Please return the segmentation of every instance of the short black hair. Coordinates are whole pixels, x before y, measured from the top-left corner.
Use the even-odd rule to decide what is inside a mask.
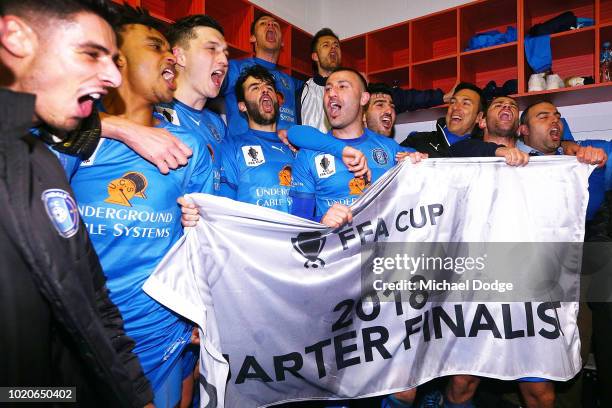
[[[368,84],[365,78],[360,72],[355,69],[348,67],[338,67],[333,69],[330,75],[330,76],[334,73],[338,72],[347,71],[351,72],[357,75],[361,82],[363,86],[364,91],[367,92],[368,86]],[[328,76],[327,81],[329,78]]]
[[[108,22],[112,26],[115,22],[116,14],[115,7],[110,4],[108,0],[2,0],[0,3],[0,15],[15,15],[24,18],[36,18],[68,20],[75,14],[82,12],[89,12],[95,14]]]
[[[242,70],[236,82],[235,88],[235,92],[238,102],[245,102],[245,95],[243,87],[244,84],[249,77],[252,77],[272,86],[276,93],[277,90],[275,83],[275,79],[273,75],[265,68],[260,65],[256,64]]]
[[[391,96],[393,96],[393,91],[391,87],[385,83],[370,83],[367,87],[367,91],[371,94],[385,94]]]
[[[253,35],[255,34],[255,29],[257,22],[261,19],[265,17],[269,17],[275,20],[277,20],[278,19],[274,16],[270,14],[264,13],[260,14],[262,15],[257,16],[251,24],[250,29],[250,34]]]
[[[152,17],[146,9],[139,7],[134,8],[126,3],[117,7],[118,16],[115,25],[115,31],[117,34],[117,39],[118,45],[120,48],[123,40],[122,35],[126,25],[134,25],[136,24],[145,26],[156,30],[165,36],[167,29],[167,25],[159,20]]]
[[[523,125],[527,123],[527,117],[528,113],[531,109],[537,105],[544,103],[547,103],[552,105],[555,106],[550,100],[546,99],[542,99],[532,103],[525,108],[520,117],[519,122],[522,126]]]
[[[316,48],[319,40],[322,37],[326,36],[330,36],[336,38],[336,40],[340,41],[338,36],[329,28],[326,27],[321,29],[316,33],[311,42],[311,52],[316,52]]]
[[[195,15],[189,15],[178,20],[173,24],[169,28],[166,36],[171,46],[180,45],[184,48],[188,48],[188,41],[196,38],[195,28],[200,27],[209,27],[218,31],[224,36],[224,32],[222,26],[213,18],[208,15],[199,14]]]
[[[461,90],[466,89],[473,91],[479,95],[479,102],[478,106],[479,110],[478,112],[485,112],[486,108],[485,103],[486,105],[485,98],[483,92],[481,88],[472,83],[466,82],[460,82],[455,88],[453,96]]]

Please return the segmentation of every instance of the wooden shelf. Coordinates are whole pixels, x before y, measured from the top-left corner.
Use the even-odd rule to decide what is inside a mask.
[[[381,82],[385,83],[392,86],[398,86],[404,88],[408,88],[410,84],[410,70],[408,66],[407,66],[397,68],[380,71],[373,73],[368,73],[368,82],[374,83]]]
[[[518,79],[517,52],[517,44],[505,47],[493,47],[482,52],[469,54],[460,56],[460,76],[461,80],[471,82],[482,88],[484,88],[489,81],[495,81],[499,87],[506,81],[512,79]]]
[[[449,57],[451,58],[439,59],[426,63],[417,64],[412,67],[412,71],[411,87],[417,89],[431,89],[440,88],[446,92],[450,90],[457,81],[457,57]]]
[[[459,51],[465,51],[472,37],[485,31],[496,30],[500,32],[505,33],[508,27],[518,28],[517,10],[518,10],[517,0],[488,0],[465,5],[459,8]]]
[[[601,24],[612,23],[612,0],[599,0],[599,21]]]
[[[293,27],[291,33],[291,51],[292,55],[291,64],[292,69],[303,73],[309,77],[312,76],[313,68],[313,62],[311,58],[311,43],[313,36],[300,29]]]
[[[409,23],[404,23],[370,33],[366,34],[366,52],[367,58],[366,69],[368,73],[394,67],[407,65],[410,61],[409,42]]]
[[[350,67],[359,71],[365,73],[366,69],[366,35],[361,35],[353,37],[341,41],[341,45],[342,61],[343,65]]]
[[[515,41],[513,42],[507,43],[489,47],[474,50],[466,51],[465,51],[460,54],[462,57],[467,56],[479,54],[484,54],[495,51],[500,49],[509,48],[516,48],[519,42]]]
[[[457,9],[442,12],[414,20],[412,26],[411,38],[413,39],[411,46],[413,63],[433,60],[450,56],[456,55],[457,51]]]
[[[561,1],[557,0],[523,0],[524,4],[524,31],[526,36],[530,29],[535,25],[546,21],[555,17],[564,12],[569,11],[573,12],[577,18],[579,17],[595,19],[595,0],[565,0]]]

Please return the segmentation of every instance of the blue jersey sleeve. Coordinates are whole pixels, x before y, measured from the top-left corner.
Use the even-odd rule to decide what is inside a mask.
[[[561,118],[561,119],[563,123],[563,131],[562,140],[565,141],[575,141],[570,128],[565,118]]]
[[[319,221],[315,215],[316,201],[314,198],[298,197],[293,197],[293,200],[291,208],[291,214],[296,216],[314,221]]]
[[[214,190],[214,178],[213,159],[208,149],[204,143],[187,128],[174,126],[163,126],[179,139],[189,145],[193,152],[192,156],[189,160],[187,166],[191,168],[185,188],[185,193],[202,193],[213,194]]]
[[[306,149],[325,152],[330,154],[342,160],[342,153],[346,144],[334,137],[330,133],[324,134],[314,127],[302,125],[300,126],[294,126],[288,129],[288,137],[290,142],[295,146]]]
[[[227,198],[236,199],[240,173],[237,162],[236,153],[236,144],[231,141],[227,141],[222,145],[223,155],[224,183],[222,183],[222,187],[220,195]]]
[[[292,171],[292,183],[290,193],[289,195],[294,198],[298,197],[305,198],[314,198],[316,189],[315,182],[311,172],[309,160],[310,156],[307,151],[299,151],[294,161]]]

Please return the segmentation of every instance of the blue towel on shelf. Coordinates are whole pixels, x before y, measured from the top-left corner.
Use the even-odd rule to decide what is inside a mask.
[[[498,30],[493,30],[479,33],[473,36],[469,41],[468,46],[464,51],[467,51],[484,48],[496,45],[499,45],[515,41],[517,40],[517,32],[515,27],[509,26],[504,34]]]
[[[549,71],[552,65],[552,55],[550,43],[550,35],[543,35],[541,36],[531,37],[529,36],[525,38],[525,54],[528,62],[534,73],[539,73]]]

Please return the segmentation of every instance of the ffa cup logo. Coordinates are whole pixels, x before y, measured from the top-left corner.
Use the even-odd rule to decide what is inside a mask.
[[[354,195],[359,195],[363,193],[366,188],[371,184],[367,183],[365,179],[361,177],[358,178],[352,178],[349,182],[349,194]]]
[[[59,235],[65,238],[69,238],[73,236],[77,233],[79,226],[79,215],[75,200],[66,191],[59,189],[50,189],[43,191],[41,197],[47,213],[52,223]]]
[[[313,231],[309,232],[303,232],[298,234],[297,237],[291,238],[291,241],[295,250],[306,259],[304,265],[305,269],[310,267],[314,268],[325,267],[325,261],[318,257],[326,243],[326,238],[321,236],[321,233],[317,231]]]
[[[261,146],[257,145],[258,146],[242,146],[242,150],[245,162],[248,167],[255,167],[265,163],[265,158]]]
[[[291,186],[292,173],[292,169],[290,165],[285,165],[278,174],[279,180],[279,184],[282,186]]]
[[[166,121],[178,126],[181,126],[181,124],[177,114],[175,110],[167,107],[161,106],[155,106],[155,109]]]
[[[220,134],[218,130],[214,125],[210,123],[206,123],[206,125],[213,137],[217,142],[221,142],[222,139]]]
[[[149,182],[143,174],[135,172],[128,172],[120,178],[111,181],[107,186],[108,198],[104,200],[105,202],[125,206],[132,207],[130,200],[136,197],[146,199],[145,191]]]
[[[327,154],[322,154],[324,155],[319,155],[315,157],[315,163],[317,171],[319,178],[327,178],[336,173],[335,164],[335,160],[334,156]]]
[[[378,148],[376,148],[372,150],[372,156],[375,162],[382,166],[386,165],[388,162],[388,157],[387,153],[384,149]]]

